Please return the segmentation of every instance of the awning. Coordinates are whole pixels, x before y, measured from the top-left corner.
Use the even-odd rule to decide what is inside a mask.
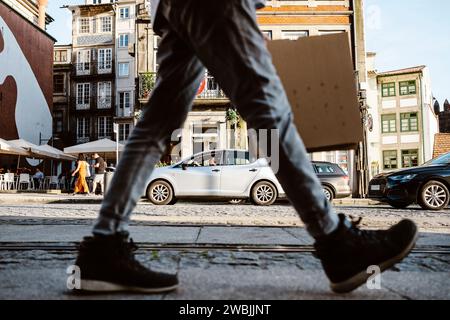
[[[68,154],[77,155],[81,153],[88,153],[86,154],[93,153],[112,153],[116,152],[116,142],[109,139],[102,139],[100,140],[92,141],[87,143],[76,145],[70,147],[64,148],[64,153]],[[119,143],[119,151],[123,151],[124,145]]]
[[[58,159],[58,154],[57,154],[53,152],[42,149],[41,149],[36,145],[32,143],[22,139],[18,139],[16,140],[12,140],[8,141],[8,143],[13,145],[18,148],[22,148],[28,151],[27,156],[29,158],[34,158],[43,159],[47,158]]]
[[[21,147],[18,147],[12,144],[5,140],[0,138],[0,154],[12,155],[25,156],[30,156],[30,153]]]
[[[55,154],[58,158],[56,159],[73,161],[77,159],[75,156],[70,155],[66,154],[62,151],[47,144],[48,145],[42,145],[35,148],[41,151],[48,152]]]

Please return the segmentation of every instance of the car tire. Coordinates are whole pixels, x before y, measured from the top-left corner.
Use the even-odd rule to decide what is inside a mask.
[[[253,187],[251,193],[251,198],[252,202],[256,205],[265,206],[269,206],[275,202],[277,198],[277,190],[274,184],[271,183],[267,181],[263,181],[256,183]]]
[[[410,203],[395,201],[387,201],[388,204],[392,207],[398,209],[404,209],[408,207],[408,206],[412,204]]]
[[[418,196],[418,204],[424,209],[437,211],[445,209],[449,204],[450,200],[450,196],[449,191],[444,183],[437,181],[433,180],[428,182],[422,187]]]
[[[329,202],[332,202],[334,198],[334,193],[332,189],[330,187],[326,186],[322,186],[323,188],[324,193],[326,197]]]
[[[147,190],[147,197],[149,201],[156,205],[167,205],[174,201],[173,190],[171,186],[168,182],[162,180],[158,180],[151,183]]]

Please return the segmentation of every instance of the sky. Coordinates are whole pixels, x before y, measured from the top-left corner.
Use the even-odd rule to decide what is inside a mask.
[[[442,107],[445,99],[450,99],[450,19],[448,14],[450,10],[450,0],[365,0],[366,30],[366,50],[377,53],[376,62],[376,68],[379,72],[423,65],[427,65],[430,69],[433,93]],[[85,0],[49,0],[48,12],[55,20],[48,28],[48,32],[58,40],[58,44],[67,44],[71,42],[71,12],[67,9],[60,9],[61,5],[83,3]]]

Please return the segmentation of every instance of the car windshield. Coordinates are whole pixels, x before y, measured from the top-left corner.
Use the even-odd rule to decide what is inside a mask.
[[[449,152],[429,161],[423,164],[426,165],[435,165],[450,164],[450,152]]]

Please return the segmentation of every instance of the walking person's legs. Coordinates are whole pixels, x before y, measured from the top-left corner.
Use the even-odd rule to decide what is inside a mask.
[[[164,11],[167,20],[172,21],[172,26],[182,38],[189,42],[202,62],[213,75],[251,128],[257,129],[277,129],[279,138],[279,165],[276,175],[291,202],[299,214],[309,233],[315,238],[317,254],[331,282],[332,290],[339,292],[350,291],[363,284],[370,275],[366,269],[372,265],[378,265],[382,271],[404,258],[413,247],[417,237],[417,228],[412,221],[404,220],[387,231],[362,231],[342,215],[337,215],[325,196],[321,185],[313,169],[302,141],[293,123],[293,117],[287,97],[272,62],[256,20],[254,1],[250,0],[211,1],[207,0],[186,0],[182,3],[175,1],[167,1],[173,4],[170,10]]]
[[[82,276],[81,283],[82,289],[95,291],[102,290],[130,290],[148,292],[159,292],[173,290],[179,284],[176,275],[157,273],[143,267],[134,257],[133,252],[136,248],[132,241],[128,242],[128,223],[130,215],[140,197],[144,194],[146,185],[155,165],[162,155],[173,131],[182,126],[192,105],[197,90],[204,73],[204,68],[192,51],[175,33],[168,29],[163,34],[158,51],[158,61],[159,67],[156,85],[140,119],[130,136],[110,186],[103,201],[99,216],[93,228],[94,237],[87,238],[82,242],[76,264],[80,267]]]

